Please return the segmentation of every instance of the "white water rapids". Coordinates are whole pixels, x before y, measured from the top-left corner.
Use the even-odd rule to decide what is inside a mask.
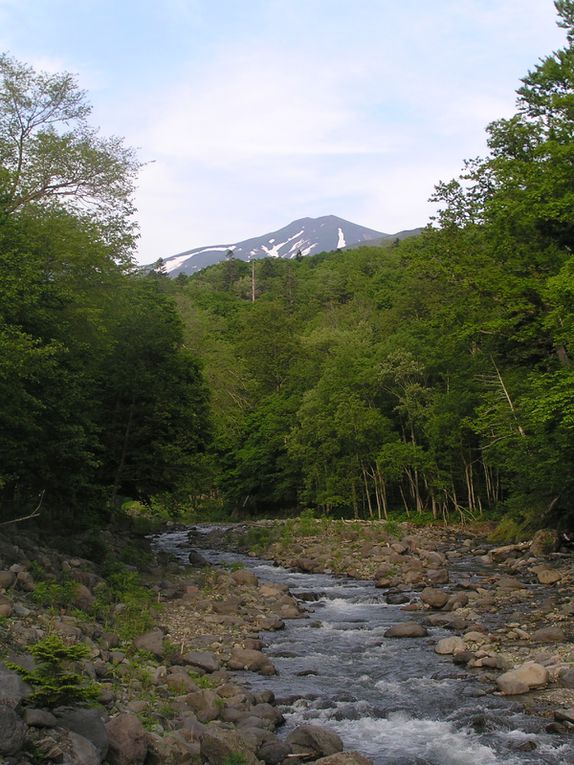
[[[325,575],[297,573],[239,554],[201,549],[201,553],[216,566],[240,562],[255,572],[260,579],[288,584],[293,594],[315,592],[319,599],[305,604],[309,611],[309,618],[287,621],[285,630],[263,634],[267,652],[280,673],[275,677],[261,677],[252,673],[239,673],[242,682],[251,690],[272,689],[285,716],[287,730],[305,722],[329,726],[343,738],[345,748],[360,751],[379,765],[550,765],[574,764],[574,754],[567,738],[544,732],[545,720],[526,714],[519,703],[488,693],[478,671],[474,673],[455,667],[449,657],[438,656],[432,649],[436,639],[450,633],[433,627],[432,638],[392,639],[382,637],[390,625],[413,617],[384,601],[384,591],[375,589],[373,583]],[[191,546],[185,531],[162,534],[156,541],[156,546],[186,562]]]

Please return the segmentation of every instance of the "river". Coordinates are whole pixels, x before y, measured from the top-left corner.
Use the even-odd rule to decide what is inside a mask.
[[[432,650],[437,638],[452,634],[432,627],[432,638],[390,639],[382,636],[388,626],[414,617],[384,600],[384,591],[376,589],[372,582],[327,575],[298,573],[244,555],[201,548],[201,553],[214,565],[227,566],[240,563],[252,570],[260,579],[287,584],[294,595],[302,597],[309,612],[307,618],[287,621],[284,630],[262,634],[266,650],[277,668],[278,676],[264,677],[250,673],[238,673],[244,685],[253,690],[272,689],[286,719],[286,731],[305,722],[332,727],[342,737],[346,749],[361,751],[378,765],[519,765],[523,763],[558,765],[574,762],[574,753],[567,738],[545,732],[545,720],[525,713],[520,703],[488,692],[479,671],[459,670],[448,657],[440,656]],[[162,534],[155,545],[186,562],[191,548],[186,530]]]

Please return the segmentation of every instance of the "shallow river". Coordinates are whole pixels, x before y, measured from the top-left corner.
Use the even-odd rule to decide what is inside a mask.
[[[322,575],[296,573],[247,556],[201,548],[201,552],[212,564],[225,565],[239,562],[255,572],[260,579],[287,584],[294,595],[315,593],[319,600],[305,603],[310,618],[286,621],[286,629],[261,635],[279,674],[264,678],[252,673],[239,673],[245,685],[254,690],[272,689],[287,720],[286,730],[305,722],[327,725],[341,736],[347,749],[359,750],[379,765],[515,765],[526,763],[561,765],[574,762],[574,748],[565,737],[544,733],[544,720],[524,714],[520,703],[486,693],[478,675],[457,668],[448,657],[437,656],[432,649],[436,639],[451,633],[432,628],[432,638],[390,639],[382,637],[388,626],[414,617],[384,602],[384,591],[376,589],[372,582]],[[185,531],[162,534],[156,545],[186,561],[191,547]]]

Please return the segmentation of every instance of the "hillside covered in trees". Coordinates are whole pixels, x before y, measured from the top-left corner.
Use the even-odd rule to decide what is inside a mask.
[[[235,515],[291,513],[307,508],[337,516],[382,519],[395,512],[453,520],[481,518],[485,512],[507,513],[520,522],[567,525],[574,515],[574,373],[571,360],[574,325],[574,1],[558,0],[556,5],[568,45],[539,62],[519,88],[516,115],[488,126],[489,155],[466,163],[460,179],[437,185],[438,219],[418,237],[389,247],[366,248],[287,261],[268,259],[249,264],[231,258],[192,277],[137,274],[130,259],[136,234],[129,219],[137,159],[118,139],[102,139],[88,124],[89,106],[72,77],[39,74],[5,56],[0,59],[0,506],[5,519],[29,513],[41,502],[47,517],[101,521],[127,498],[222,509]]]

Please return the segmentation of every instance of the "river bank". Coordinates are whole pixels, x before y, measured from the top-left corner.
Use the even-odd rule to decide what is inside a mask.
[[[238,670],[269,676],[276,672],[259,639],[260,631],[283,629],[285,619],[302,618],[302,605],[281,584],[260,582],[250,571],[210,567],[200,555],[184,552],[185,564],[160,549],[152,550],[148,541],[121,534],[107,536],[105,561],[68,555],[45,545],[38,533],[0,537],[0,762],[4,765],[39,765],[44,762],[77,765],[268,765],[314,761],[323,765],[369,765],[369,760],[357,754],[341,753],[344,745],[336,734],[317,726],[301,726],[282,740],[274,732],[283,720],[270,691],[248,692],[235,676]]]
[[[404,524],[390,529],[383,524],[329,523],[307,519],[302,522],[274,524],[263,522],[190,537],[193,544],[233,548],[260,555],[290,569],[318,573],[331,573],[375,581],[375,586],[384,589],[388,603],[402,603],[402,610],[412,612],[414,620],[428,628],[445,627],[454,636],[437,644],[435,651],[452,656],[456,665],[481,670],[482,679],[489,692],[518,697],[529,709],[548,718],[549,729],[561,733],[571,730],[574,712],[574,598],[574,556],[571,550],[561,551],[558,535],[550,531],[538,532],[533,539],[523,544],[496,546],[488,542],[483,532],[460,528],[428,527],[420,529]]]
[[[545,716],[544,725],[558,744],[570,736],[574,703],[574,655],[572,651],[572,556],[554,551],[552,538],[540,536],[530,545],[494,548],[469,530],[320,522],[306,519],[300,522],[251,524],[175,531],[156,540],[153,551],[143,539],[133,547],[129,537],[108,539],[115,565],[64,555],[42,545],[39,539],[0,540],[0,644],[4,660],[32,668],[31,645],[57,634],[67,644],[83,644],[89,654],[74,666],[97,690],[97,706],[89,708],[74,701],[64,704],[37,705],[12,666],[0,665],[0,753],[10,765],[62,762],[74,765],[180,765],[287,765],[293,762],[316,762],[325,765],[367,765],[371,760],[358,753],[341,753],[342,739],[311,717],[290,725],[288,737],[276,735],[284,717],[270,688],[286,650],[262,651],[275,634],[287,642],[299,623],[320,645],[322,624],[307,612],[322,595],[315,590],[334,586],[316,575],[334,574],[372,582],[380,596],[367,595],[368,608],[352,604],[354,617],[395,614],[383,602],[402,610],[396,625],[383,622],[374,645],[405,644],[406,637],[393,636],[392,627],[423,638],[421,661],[429,651],[452,658],[458,668],[478,676],[479,690],[469,689],[478,698],[517,698],[537,716]],[[308,593],[285,570],[250,564],[256,553],[292,569],[310,574]],[[242,549],[250,557],[214,558],[205,549]],[[312,680],[316,669],[305,664],[293,686]],[[536,749],[536,735],[517,742],[515,751]],[[362,636],[350,621],[344,638]],[[287,583],[300,587],[291,595]],[[546,762],[569,762],[563,756]]]

